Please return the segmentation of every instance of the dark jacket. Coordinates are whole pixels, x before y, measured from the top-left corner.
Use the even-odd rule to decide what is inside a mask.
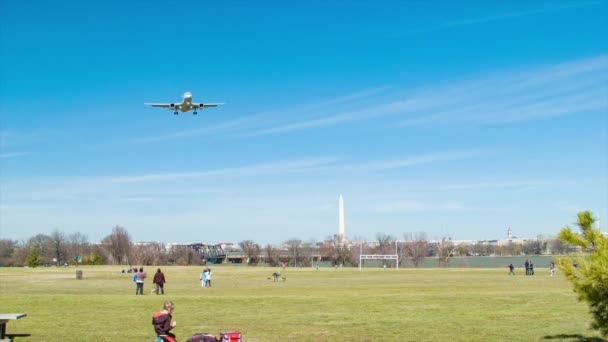
[[[152,323],[154,327],[155,332],[159,335],[164,335],[168,334],[171,329],[173,328],[171,325],[171,320],[172,318],[170,314],[166,313],[163,313],[162,311],[154,314],[152,321]]]
[[[156,272],[155,275],[153,279],[153,283],[156,284],[162,285],[166,282],[165,279],[164,274],[161,272]]]

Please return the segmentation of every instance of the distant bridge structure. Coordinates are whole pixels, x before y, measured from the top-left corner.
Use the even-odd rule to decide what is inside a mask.
[[[219,264],[225,262],[226,258],[226,254],[222,249],[221,245],[212,245],[201,243],[188,244],[190,249],[200,256],[203,260],[209,263]]]

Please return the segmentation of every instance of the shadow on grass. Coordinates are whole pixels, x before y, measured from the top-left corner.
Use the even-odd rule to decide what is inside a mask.
[[[560,334],[558,335],[548,336],[544,336],[545,341],[546,340],[552,340],[554,339],[559,341],[582,342],[606,342],[606,340],[599,337],[586,337],[582,335],[578,334]]]

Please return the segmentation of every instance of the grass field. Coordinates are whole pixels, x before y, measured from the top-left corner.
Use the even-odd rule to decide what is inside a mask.
[[[8,332],[27,332],[33,335],[21,341],[153,341],[155,336],[151,323],[153,313],[159,310],[165,299],[171,299],[177,305],[173,316],[178,326],[174,329],[179,341],[183,341],[196,332],[207,332],[218,335],[220,331],[240,330],[246,341],[531,341],[601,341],[597,332],[589,329],[590,318],[586,304],[577,301],[569,283],[562,277],[549,277],[547,269],[538,269],[535,277],[516,276],[509,278],[507,269],[365,269],[282,269],[287,281],[275,283],[267,278],[277,269],[237,266],[213,266],[213,288],[203,290],[198,279],[201,267],[162,267],[168,281],[165,296],[150,295],[152,275],[157,268],[147,267],[150,280],[145,283],[145,296],[135,296],[135,287],[130,274],[120,274],[122,267],[82,267],[84,279],[76,280],[74,268],[0,268],[0,313],[25,312],[28,317],[8,324]]]

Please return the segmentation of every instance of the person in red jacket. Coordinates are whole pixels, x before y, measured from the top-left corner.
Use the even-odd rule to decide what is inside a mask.
[[[163,310],[155,313],[153,317],[152,322],[155,331],[158,337],[160,337],[167,341],[174,342],[176,337],[170,330],[176,326],[176,322],[172,320],[172,313],[174,309],[174,303],[171,301],[165,301],[163,306]]]
[[[160,268],[159,267],[153,279],[153,283],[157,286],[155,291],[157,295],[162,293],[164,296],[164,283],[166,282],[164,274],[162,273]]]

